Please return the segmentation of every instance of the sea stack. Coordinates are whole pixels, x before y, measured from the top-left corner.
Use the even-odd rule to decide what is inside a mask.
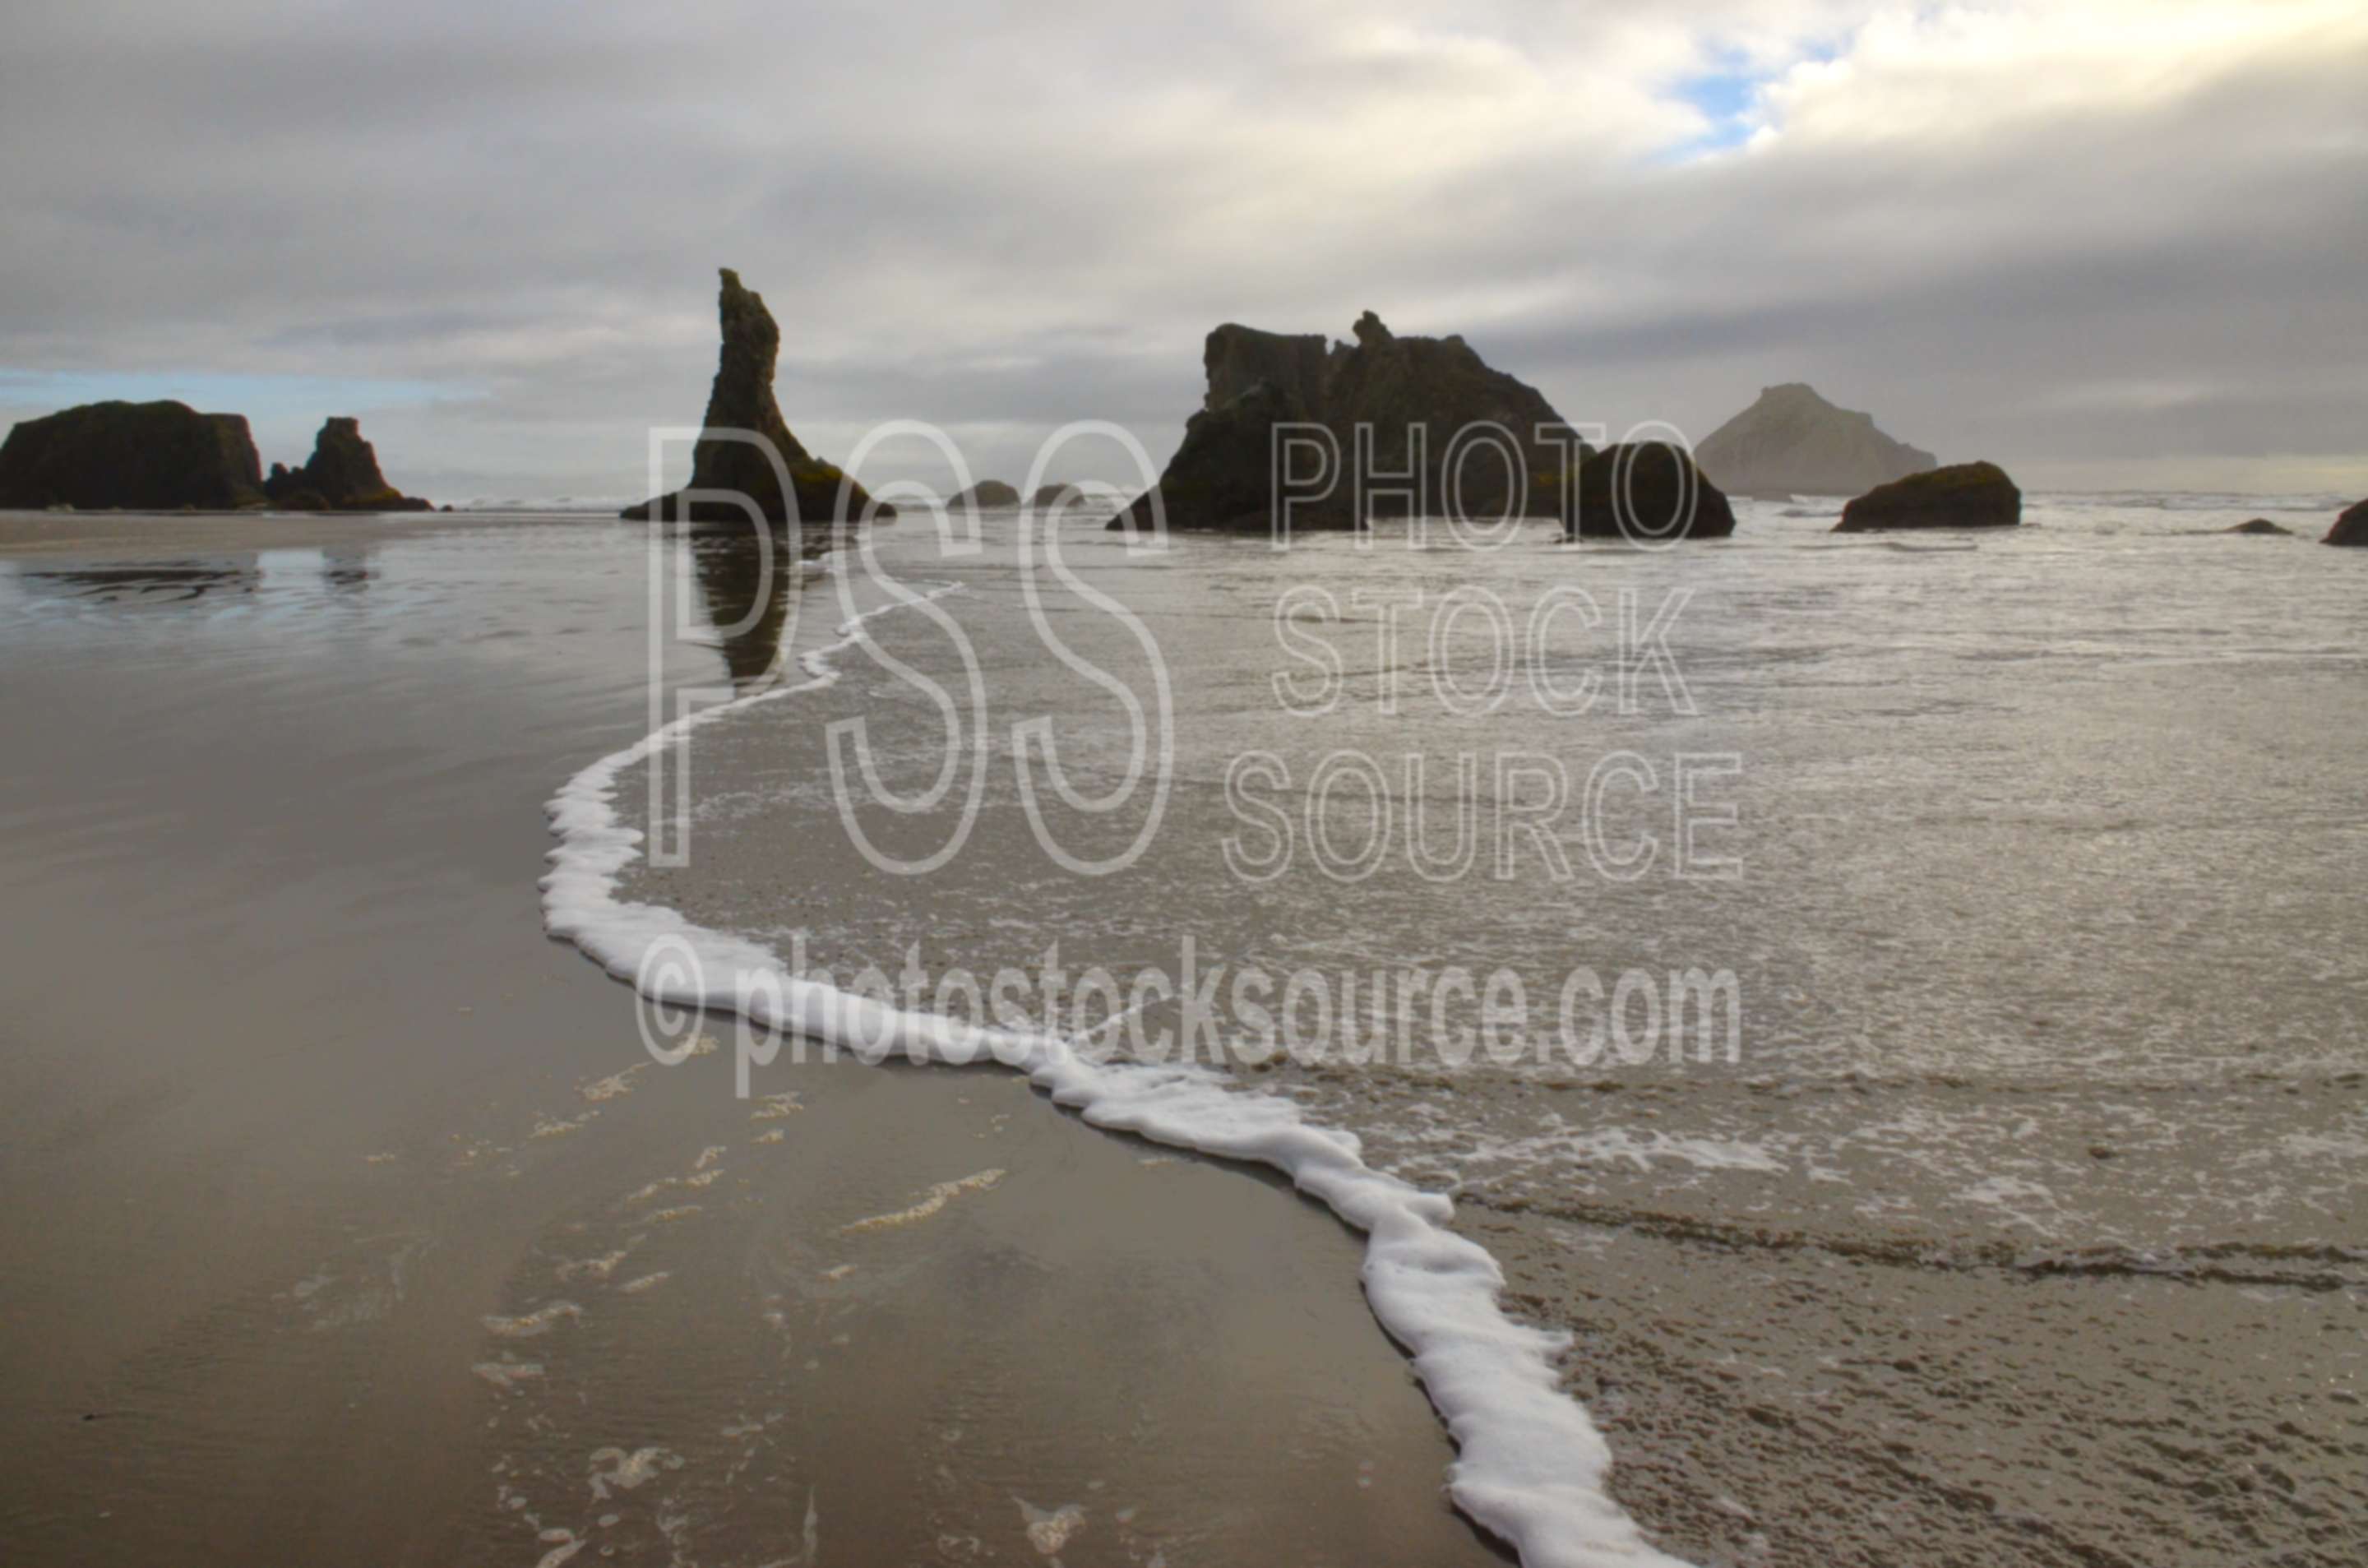
[[[746,496],[768,521],[825,524],[859,522],[868,516],[893,517],[894,507],[874,501],[852,477],[811,455],[789,430],[772,392],[780,332],[759,295],[745,288],[735,271],[723,267],[719,301],[722,344],[701,435],[694,449],[690,490]],[[699,498],[686,503],[678,491],[625,508],[620,517],[637,520],[747,521],[748,510],[728,499]],[[784,468],[789,481],[787,494],[780,479]]]
[[[1370,310],[1353,326],[1354,344],[1330,343],[1320,335],[1284,335],[1229,324],[1210,332],[1204,345],[1205,398],[1157,484],[1111,520],[1113,529],[1149,522],[1155,497],[1170,528],[1265,532],[1281,525],[1273,478],[1275,426],[1285,423],[1321,425],[1335,446],[1338,464],[1329,494],[1292,494],[1292,524],[1297,527],[1359,528],[1372,512],[1445,514],[1452,507],[1474,521],[1492,519],[1510,509],[1550,516],[1576,441],[1565,421],[1533,388],[1487,365],[1461,337],[1397,336]],[[1373,494],[1361,507],[1355,483],[1360,426],[1370,430],[1371,451],[1362,463]],[[1497,426],[1512,447],[1484,442],[1457,450],[1458,434],[1480,426]],[[1461,489],[1447,465],[1460,458]]]
[[[1086,498],[1083,491],[1072,483],[1061,482],[1041,485],[1030,498],[1029,504],[1033,508],[1042,510],[1057,508]]]
[[[1694,449],[1702,470],[1726,492],[1781,499],[1799,494],[1851,496],[1936,467],[1934,454],[1894,439],[1876,427],[1870,414],[1836,407],[1804,382],[1765,387],[1754,403],[1722,426]]]
[[[1736,521],[1728,497],[1704,475],[1683,448],[1668,443],[1643,442],[1611,447],[1588,454],[1580,466],[1564,520],[1566,538],[1621,538],[1651,545],[1679,539],[1725,538],[1734,531]]]
[[[2363,500],[2349,508],[2341,514],[2322,541],[2327,544],[2340,546],[2368,547],[2368,500]]]
[[[2222,531],[2231,534],[2255,537],[2289,536],[2292,530],[2266,518],[2256,517],[2246,522],[2233,526]]]
[[[0,446],[0,506],[30,509],[66,506],[87,509],[175,510],[227,510],[261,506],[264,500],[259,460],[245,417],[231,414],[203,414],[174,400],[137,403],[111,401],[82,405],[16,425]]]
[[[999,481],[986,480],[978,483],[968,489],[950,497],[945,504],[949,509],[962,508],[985,509],[1015,507],[1020,504],[1021,496],[1014,486]]]
[[[2012,527],[2020,524],[2021,492],[2000,467],[1986,460],[1931,470],[1874,488],[1847,504],[1834,532],[1931,528]]]
[[[398,493],[383,477],[372,445],[361,437],[356,417],[330,416],[318,433],[313,451],[302,468],[292,471],[276,462],[263,487],[274,506],[291,510],[387,512],[432,510],[431,502]]]

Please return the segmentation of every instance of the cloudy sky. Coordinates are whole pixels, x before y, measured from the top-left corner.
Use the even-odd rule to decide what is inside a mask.
[[[2368,6],[2356,0],[2009,0],[1946,6],[1804,0],[1333,3],[809,5],[709,0],[632,6],[518,0],[354,5],[222,0],[16,0],[0,71],[0,423],[99,396],[170,396],[251,415],[265,458],[300,461],[323,415],[359,413],[396,483],[441,498],[640,494],[648,426],[696,421],[713,367],[715,266],[736,266],[782,322],[781,403],[808,445],[841,457],[876,420],[923,418],[951,431],[979,474],[1021,479],[1042,435],[1071,418],[1119,420],[1163,459],[1200,396],[1199,341],[1219,321],[1338,335],[1366,307],[1404,333],[1460,333],[1580,423],[1668,419],[1698,439],[1770,382],[1801,379],[1947,460],[1994,457],[2031,486],[2368,491]],[[867,478],[922,469],[912,449],[882,452]],[[1113,455],[1078,451],[1067,469],[1119,477]]]

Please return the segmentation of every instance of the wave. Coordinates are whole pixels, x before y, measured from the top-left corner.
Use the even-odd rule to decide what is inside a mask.
[[[2284,1244],[2214,1241],[2146,1247],[2112,1244],[2048,1246],[1936,1236],[1871,1236],[1639,1208],[1616,1202],[1466,1192],[1461,1201],[1507,1215],[1529,1215],[1672,1241],[1716,1246],[1737,1252],[1821,1253],[1860,1263],[1961,1273],[1993,1272],[2027,1276],[2147,1277],[2185,1282],[2280,1287],[2317,1292],[2353,1291],[2368,1286],[2368,1249],[2319,1242]]]
[[[1090,1124],[1216,1157],[1273,1166],[1367,1237],[1361,1279],[1376,1320],[1403,1348],[1458,1448],[1448,1491],[1463,1514],[1515,1547],[1527,1568],[1684,1568],[1649,1544],[1609,1493],[1610,1449],[1581,1404],[1561,1392],[1556,1368],[1571,1336],[1512,1322],[1497,1306],[1504,1274],[1486,1249],[1449,1230],[1452,1201],[1369,1167],[1354,1135],[1309,1124],[1292,1101],[1231,1088],[1208,1069],[1086,1062],[1058,1036],[977,1028],[852,994],[791,974],[775,952],[757,942],[698,926],[673,909],[619,899],[620,878],[638,857],[643,835],[620,821],[613,800],[619,776],[707,724],[757,706],[833,686],[840,677],[828,657],[860,642],[864,620],[903,607],[891,603],[842,623],[837,640],[800,658],[808,678],[686,715],[577,772],[547,806],[557,845],[541,882],[545,927],[656,1004],[745,1017],[750,1023],[852,1047],[962,1065],[991,1061],[1016,1071]],[[921,597],[932,599],[958,590],[946,584]],[[652,964],[660,951],[684,961]]]
[[[2248,494],[2241,493],[2118,491],[2114,492],[2028,492],[2027,499],[2067,509],[2144,509],[2168,512],[2224,511],[2329,513],[2340,511],[2351,502],[2334,493]]]
[[[611,516],[643,497],[635,496],[577,496],[565,494],[547,497],[475,496],[453,503],[455,511],[466,513],[560,513]]]

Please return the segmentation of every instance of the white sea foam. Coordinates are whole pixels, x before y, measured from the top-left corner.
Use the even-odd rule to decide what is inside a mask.
[[[560,1320],[581,1321],[582,1309],[571,1301],[561,1301],[552,1302],[529,1313],[513,1317],[488,1315],[481,1320],[486,1331],[500,1337],[519,1339],[537,1337],[547,1332]]]
[[[1528,1568],[1679,1568],[1678,1561],[1652,1548],[1608,1492],[1611,1452],[1582,1405],[1561,1392],[1555,1368],[1568,1336],[1515,1324],[1497,1305],[1503,1273],[1486,1249],[1451,1232],[1452,1202],[1368,1167],[1354,1135],[1307,1124],[1295,1103],[1234,1088],[1206,1068],[1086,1062],[1050,1035],[982,1029],[845,994],[788,973],[775,952],[751,940],[700,927],[671,909],[619,899],[619,878],[638,856],[643,835],[620,820],[613,801],[619,777],[718,718],[837,683],[828,656],[857,642],[860,620],[900,607],[889,604],[843,625],[839,641],[802,656],[809,678],[688,714],[580,771],[548,806],[558,845],[542,882],[546,925],[620,979],[643,983],[655,1003],[749,1014],[751,1023],[820,1038],[836,1027],[843,1043],[888,1040],[912,1057],[967,1063],[990,1059],[1016,1071],[1090,1123],[1216,1156],[1272,1165],[1368,1237],[1362,1276],[1369,1301],[1383,1327],[1404,1348],[1460,1450],[1450,1471],[1450,1494],[1468,1516],[1515,1545]],[[660,941],[696,955],[699,964],[643,976],[643,959]],[[743,1004],[733,977],[762,973],[777,980],[779,1002],[761,989]]]
[[[899,1227],[919,1222],[939,1212],[951,1199],[967,1192],[991,1188],[1000,1183],[1006,1172],[998,1168],[985,1170],[964,1177],[934,1184],[921,1199],[903,1210],[858,1220],[841,1227],[842,1233],[856,1233]]]

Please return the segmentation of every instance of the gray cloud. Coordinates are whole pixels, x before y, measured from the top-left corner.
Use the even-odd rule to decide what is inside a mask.
[[[1,74],[0,371],[358,378],[443,389],[367,417],[392,473],[432,494],[626,494],[643,487],[643,429],[696,418],[712,366],[712,267],[737,265],[783,320],[782,403],[811,445],[842,451],[873,420],[914,416],[947,425],[983,472],[1019,477],[1041,433],[1072,417],[1118,419],[1163,456],[1199,396],[1199,337],[1221,319],[1338,335],[1367,306],[1404,331],[1460,332],[1579,420],[1668,419],[1699,437],[1772,381],[1804,379],[1943,455],[1992,455],[2035,482],[2368,485],[2368,133],[2355,106],[2368,29],[2328,5],[2200,6],[2188,31],[2165,10],[2009,0],[1939,18],[1805,0],[1735,0],[1674,11],[1504,4],[1442,17],[1413,6],[910,8],[465,6],[41,6],[16,20]],[[1739,71],[1765,75],[1758,145],[1677,162],[1711,130],[1687,83]],[[269,456],[298,456],[310,430],[292,414],[260,430]],[[0,419],[40,412],[38,382],[7,381]]]

